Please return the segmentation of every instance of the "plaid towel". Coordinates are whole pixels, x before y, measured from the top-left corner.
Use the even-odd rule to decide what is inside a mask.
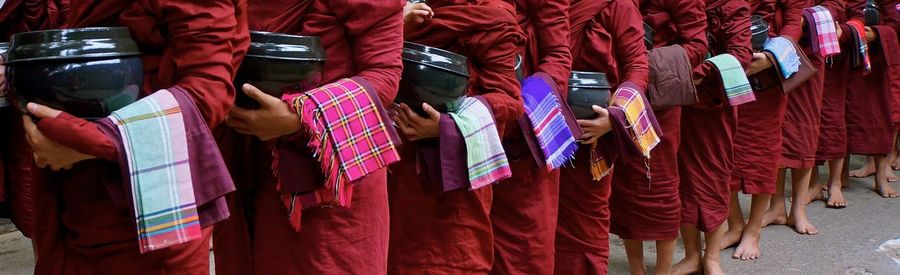
[[[815,6],[803,10],[803,15],[808,24],[808,30],[813,52],[817,53],[824,57],[834,56],[841,53],[834,20],[829,10],[821,6]]]
[[[373,98],[363,85],[351,79],[342,79],[334,83],[299,94],[284,95],[284,99],[300,117],[303,128],[309,133],[310,137],[307,145],[318,159],[325,179],[324,187],[312,192],[301,194],[291,194],[284,197],[289,210],[290,220],[295,229],[299,229],[302,209],[321,206],[349,206],[352,194],[352,183],[375,171],[388,166],[400,159],[396,146],[389,136],[386,120],[378,111],[377,98]]]
[[[161,90],[151,95],[112,113],[109,118],[118,128],[124,146],[131,186],[134,209],[141,254],[147,252],[190,241],[201,238],[201,229],[192,182],[184,120],[180,107],[174,96],[168,90]]]
[[[478,99],[470,97],[467,97],[448,103],[448,113],[455,122],[461,133],[465,142],[467,153],[467,160],[469,179],[472,190],[483,187],[511,176],[511,171],[490,109]]]
[[[784,79],[788,78],[798,71],[801,63],[799,55],[797,53],[793,43],[786,38],[782,37],[775,37],[769,39],[764,46],[764,50],[769,51],[775,58]]]
[[[739,61],[732,54],[720,54],[707,60],[715,65],[719,71],[728,101],[731,106],[737,106],[746,103],[752,102],[756,100],[748,79]]]
[[[659,135],[654,128],[650,119],[649,110],[638,90],[628,86],[623,86],[618,88],[613,96],[613,99],[609,108],[617,108],[622,110],[626,117],[626,122],[628,123],[629,133],[635,146],[644,157],[649,157],[651,150],[657,146],[661,140]]]
[[[865,24],[857,20],[849,20],[846,25],[850,25],[851,35],[855,38],[853,42],[854,48],[854,52],[851,56],[851,63],[854,66],[863,68],[863,75],[868,74],[872,70],[867,43],[867,38],[865,32]]]
[[[560,102],[553,93],[553,88],[543,79],[536,77],[525,79],[522,88],[522,95],[525,105],[525,110],[543,154],[548,170],[557,169],[573,157],[577,149],[576,141],[561,112]]]

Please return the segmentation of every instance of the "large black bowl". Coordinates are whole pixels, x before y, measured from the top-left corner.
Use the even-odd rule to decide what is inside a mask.
[[[644,42],[645,46],[648,51],[652,49],[653,49],[654,45],[653,39],[654,35],[654,31],[653,28],[646,23],[643,23],[644,35]]]
[[[516,55],[516,60],[515,67],[516,77],[521,84],[524,79],[524,74],[523,59],[521,55]]]
[[[750,28],[751,32],[751,42],[752,48],[756,51],[762,51],[767,40],[770,27],[763,17],[758,15],[753,15],[750,22],[751,24]]]
[[[399,90],[396,102],[405,103],[415,110],[421,112],[421,106],[424,102],[442,111],[446,110],[446,103],[464,96],[468,85],[469,76],[467,58],[461,55],[440,49],[410,42],[405,42],[402,57],[404,67],[399,85]]]
[[[235,87],[237,88],[236,105],[243,108],[258,108],[258,103],[244,94],[240,87],[245,83],[253,85],[268,94],[280,98],[285,91],[304,91],[321,85],[323,68],[326,57],[325,51],[318,37],[313,37],[254,31],[250,33],[251,39],[251,44],[235,78]]]
[[[879,7],[874,0],[868,0],[864,8],[864,17],[866,26],[874,26],[879,24],[880,20],[880,14]]]
[[[13,36],[7,60],[9,85],[11,94],[16,106],[24,112],[24,105],[28,102],[34,102],[68,112],[75,116],[90,119],[98,119],[108,115],[112,112],[137,100],[143,81],[143,68],[138,45],[131,38],[127,28],[95,27],[97,28],[63,29],[21,33]]]
[[[611,91],[611,87],[604,73],[593,72],[573,71],[570,76],[567,102],[574,115],[577,119],[592,119],[598,115],[593,111],[592,106],[595,105],[602,107],[608,107]]]

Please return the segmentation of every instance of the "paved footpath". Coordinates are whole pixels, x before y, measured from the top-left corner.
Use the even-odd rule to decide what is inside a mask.
[[[852,179],[852,185],[844,190],[850,206],[845,209],[826,209],[823,202],[815,202],[808,207],[809,217],[818,228],[819,234],[812,236],[801,236],[786,226],[771,226],[763,230],[762,241],[762,258],[755,261],[744,261],[731,259],[732,248],[722,252],[723,266],[728,274],[749,274],[753,275],[772,274],[848,274],[852,275],[875,274],[900,274],[900,244],[888,246],[885,252],[877,251],[882,244],[894,239],[900,239],[900,199],[882,199],[872,191],[872,178]],[[11,227],[7,220],[0,220],[0,274],[33,274],[33,255],[29,241]],[[609,274],[628,274],[627,262],[621,240],[613,237]],[[644,255],[651,266],[655,255],[651,242],[646,242]],[[749,196],[742,195],[741,200],[746,209],[749,205]],[[854,158],[851,169],[862,165],[859,158]],[[676,262],[684,255],[679,251],[675,257]],[[900,183],[894,183],[893,188],[900,190]],[[825,171],[821,171],[821,179],[826,177]],[[895,261],[888,254],[898,257]]]

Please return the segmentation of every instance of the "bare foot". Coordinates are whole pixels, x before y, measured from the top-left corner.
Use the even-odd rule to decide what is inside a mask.
[[[875,174],[876,172],[874,165],[867,165],[863,167],[855,170],[850,171],[849,174],[850,177],[859,178],[863,178],[871,176]]]
[[[754,234],[749,232],[743,236],[740,243],[732,256],[734,259],[749,260],[757,260],[760,256],[759,239],[760,237],[758,233]]]
[[[674,265],[673,265],[671,273],[673,275],[686,275],[699,273],[703,272],[700,259],[691,257],[694,259],[687,258],[683,259]]]
[[[814,201],[825,200],[825,198],[823,194],[823,190],[824,188],[822,184],[817,183],[814,185],[810,186],[810,187],[807,192],[808,196],[806,203],[807,204],[808,204]]]
[[[875,187],[876,190],[882,197],[887,198],[895,198],[899,196],[900,196],[897,191],[896,192],[890,184],[884,183],[886,184],[877,184],[876,189]]]
[[[889,176],[888,174],[888,179],[887,177],[888,182],[896,182],[898,181],[898,177],[894,174],[892,172]]]
[[[762,227],[765,227],[769,225],[782,225],[787,224],[787,215],[784,209],[767,209],[763,216]]]
[[[897,157],[892,161],[891,166],[893,170],[900,170],[900,157]]]
[[[833,187],[828,190],[828,200],[826,206],[830,208],[844,208],[848,205],[846,200],[843,195],[842,191],[840,187]],[[837,184],[832,184],[835,185]]]
[[[818,233],[816,228],[813,224],[809,222],[808,218],[803,213],[803,217],[799,217],[799,215],[792,215],[788,220],[788,225],[793,226],[796,232],[802,235],[814,235]]]
[[[726,274],[722,268],[719,261],[714,260],[710,260],[704,259],[703,264],[703,273],[706,275],[724,275]]]
[[[737,245],[740,240],[741,242],[741,236],[743,232],[743,230],[742,229],[738,229],[732,230],[730,227],[729,230],[725,232],[722,241],[721,246],[721,250],[724,250],[733,246]]]

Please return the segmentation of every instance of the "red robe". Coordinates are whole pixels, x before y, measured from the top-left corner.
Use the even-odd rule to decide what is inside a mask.
[[[443,192],[440,180],[431,180],[421,167],[427,167],[425,153],[430,143],[445,142],[446,135],[437,139],[404,143],[401,153],[401,162],[392,168],[389,177],[389,191],[391,207],[391,233],[389,267],[389,274],[484,274],[490,271],[494,263],[494,237],[491,226],[492,187],[488,186],[475,190],[461,189]],[[433,20],[404,35],[407,40],[451,51],[468,57],[470,77],[468,95],[481,97],[493,112],[496,125],[501,126],[510,123],[523,114],[519,83],[516,79],[513,66],[517,46],[523,39],[517,27],[512,6],[497,0],[461,1],[428,1],[435,13]],[[498,127],[500,134],[504,133],[504,127]]]
[[[612,184],[612,194],[610,208],[612,212],[611,223],[611,232],[625,239],[644,240],[676,240],[680,221],[679,176],[678,169],[677,152],[680,143],[681,121],[681,108],[676,107],[654,112],[662,130],[662,142],[652,150],[650,160],[637,160],[617,163]],[[678,0],[642,0],[639,7],[643,16],[643,20],[655,30],[653,41],[655,46],[663,46],[679,44],[684,47],[692,66],[696,66],[702,62],[706,51],[706,18],[703,1],[695,0],[686,1]]]
[[[830,64],[826,61],[825,70],[818,72],[824,76],[822,105],[820,115],[820,125],[816,156],[816,162],[822,162],[830,160],[843,159],[847,152],[847,132],[845,114],[847,94],[847,86],[849,78],[849,70],[848,53],[852,51],[850,47],[851,35],[849,27],[844,24],[846,20],[846,1],[826,1],[823,5],[829,8],[835,21],[841,24],[843,36],[839,39],[842,53],[832,58]],[[835,3],[842,6],[834,6]]]
[[[559,171],[555,170],[548,173],[543,167],[538,167],[526,142],[518,124],[512,121],[504,139],[504,145],[513,173],[512,177],[494,186],[494,199],[491,216],[495,238],[495,260],[493,274],[549,274],[553,272],[554,234],[556,228],[559,193]],[[567,18],[568,1],[556,0],[545,1],[531,0],[504,0],[515,7],[520,28],[524,31],[526,41],[517,52],[524,58],[523,66],[526,77],[541,72],[549,75],[563,96],[567,91],[567,82],[570,74],[571,58],[567,41],[569,28]]]
[[[694,79],[705,79],[698,87],[698,92],[701,99],[700,105],[682,107],[682,125],[688,126],[682,133],[682,142],[678,154],[679,159],[680,191],[682,206],[682,224],[692,225],[704,232],[712,232],[727,219],[730,194],[729,186],[733,165],[733,141],[737,126],[737,108],[729,106],[725,97],[720,76],[714,72],[714,65],[707,61],[694,69]],[[715,41],[709,41],[709,48],[712,55],[730,54],[736,57],[745,69],[749,66],[752,55],[749,25],[751,13],[749,5],[746,1],[707,0],[706,12],[709,32]]]
[[[774,88],[764,91],[755,91],[757,101],[739,106],[738,111],[739,116],[737,130],[734,140],[734,165],[731,184],[731,191],[743,190],[746,194],[774,194],[778,162],[782,149],[782,129],[787,103],[787,98],[779,88]],[[801,22],[802,10],[805,0],[789,0],[785,1],[765,0],[753,0],[750,4],[754,14],[762,15],[770,26],[769,36],[787,36],[796,40],[802,35]]]
[[[857,69],[851,69],[847,90],[847,108],[846,113],[848,141],[848,150],[850,154],[873,155],[881,155],[890,153],[894,145],[895,123],[900,121],[895,114],[899,103],[897,97],[900,92],[900,70],[900,57],[897,53],[898,44],[891,45],[891,51],[882,46],[882,40],[879,35],[879,39],[868,44],[872,69],[871,73],[864,75]],[[876,26],[881,30],[897,29],[898,25],[898,19],[894,1],[877,1],[881,11],[881,22]],[[862,11],[866,1],[852,0],[848,2],[847,16],[851,19],[856,19],[864,22]]]
[[[219,129],[217,137],[238,189],[228,200],[233,214],[230,220],[217,225],[214,240],[217,274],[325,274],[330,273],[367,274],[382,274],[386,273],[389,226],[386,178],[386,170],[380,170],[356,182],[350,207],[316,208],[302,210],[301,232],[295,231],[288,222],[288,215],[272,173],[271,143],[260,142],[255,138],[238,135],[227,129]],[[271,5],[281,7],[282,13],[274,18],[269,13],[251,14],[250,21],[267,31],[320,37],[326,56],[323,84],[350,77],[364,81],[377,92],[383,104],[391,102],[396,94],[402,64],[400,58],[402,43],[402,1],[318,1],[282,1],[276,4],[269,1],[255,1],[250,3],[250,7]],[[321,178],[319,166],[310,153],[305,153],[305,157],[289,165],[294,169],[301,170],[310,182]],[[292,137],[280,138],[279,143],[300,144],[295,148],[304,151],[306,140]],[[270,19],[265,25],[258,22]]]
[[[122,185],[118,165],[106,159],[117,154],[114,148],[105,143],[97,147],[106,148],[100,155],[105,158],[80,162],[70,170],[59,172],[40,170],[34,178],[37,224],[35,238],[38,259],[35,272],[39,274],[85,274],[101,272],[124,274],[153,274],[179,272],[190,274],[208,274],[208,244],[212,228],[203,229],[203,239],[143,254],[139,252],[135,231],[133,211],[124,201],[131,199],[129,194],[108,192],[107,187]],[[223,120],[233,100],[234,90],[230,82],[249,42],[243,11],[246,5],[240,1],[192,1],[160,0],[120,1],[74,1],[59,9],[68,11],[58,25],[46,26],[50,28],[70,28],[94,26],[125,26],[130,28],[132,36],[148,54],[143,55],[145,77],[143,95],[174,86],[182,88],[191,96],[208,125],[216,125]],[[166,29],[166,35],[159,34],[159,29]]]
[[[609,207],[612,176],[603,177],[600,181],[594,181],[590,171],[590,146],[581,146],[576,154],[573,166],[564,166],[560,173],[560,186],[559,215],[556,234],[555,274],[606,274],[608,269],[610,212]],[[637,8],[631,1],[604,1],[576,0],[571,3],[570,11],[570,41],[573,57],[573,70],[586,71],[605,72],[613,88],[623,82],[631,81],[646,91],[648,79],[648,62],[643,43],[641,16]]]

